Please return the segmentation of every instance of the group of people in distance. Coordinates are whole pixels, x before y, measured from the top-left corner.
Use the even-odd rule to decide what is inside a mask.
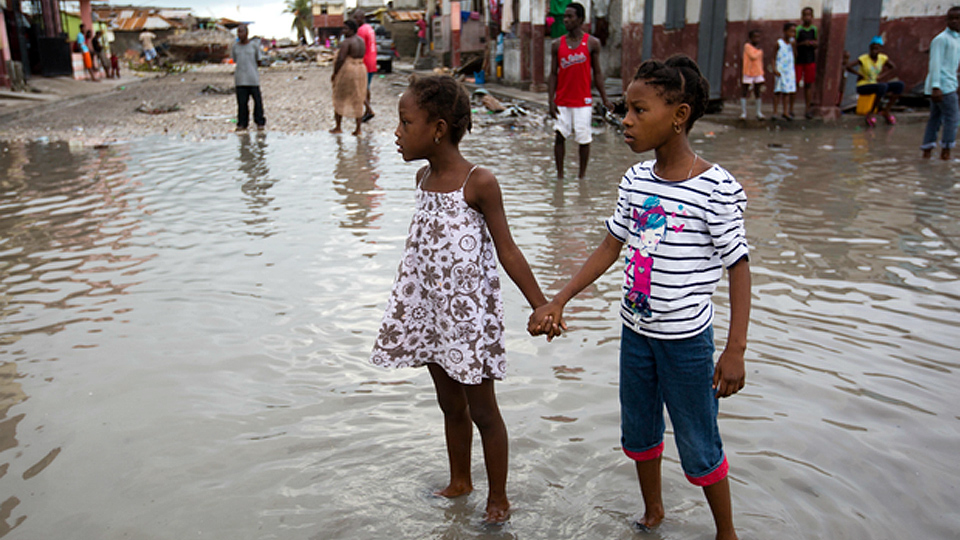
[[[342,117],[357,119],[354,135],[361,135],[361,124],[373,118],[375,114],[371,105],[370,85],[377,70],[375,32],[365,21],[365,13],[360,9],[356,9],[351,20],[345,22],[343,39],[334,62],[332,80],[335,127],[329,132],[341,133]],[[254,104],[253,119],[259,131],[265,129],[266,121],[261,93],[258,67],[262,59],[263,50],[259,39],[250,39],[248,26],[242,23],[237,29],[237,41],[232,45],[231,58],[235,65],[234,75],[238,108],[237,131],[248,130],[250,118],[249,103],[252,98]]]
[[[75,43],[75,51],[81,54],[84,68],[89,79],[94,82],[98,80],[97,73],[102,69],[106,78],[119,78],[119,61],[116,55],[112,53],[107,45],[102,31],[94,32],[81,23]]]
[[[669,409],[685,478],[703,489],[720,539],[735,539],[727,463],[717,424],[718,400],[737,393],[745,384],[744,356],[750,307],[750,274],[743,219],[747,196],[731,173],[694,153],[687,135],[706,110],[710,87],[694,61],[683,55],[664,61],[647,60],[638,68],[627,90],[623,140],[633,153],[655,152],[655,159],[631,166],[620,182],[619,199],[606,224],[607,236],[560,292],[548,302],[508,227],[500,187],[492,171],[469,162],[460,152],[460,142],[472,126],[469,94],[452,76],[415,77],[400,99],[396,143],[404,161],[427,160],[415,176],[416,209],[370,362],[385,367],[428,367],[443,418],[450,479],[436,495],[455,498],[472,492],[471,453],[473,426],[479,428],[488,483],[484,520],[496,523],[509,519],[510,503],[507,494],[508,436],[494,392],[494,381],[503,379],[506,366],[501,286],[497,260],[533,309],[526,330],[551,339],[567,331],[564,306],[604,273],[627,250],[620,307],[622,338],[620,358],[621,448],[635,463],[645,510],[631,525],[640,531],[658,527],[665,517],[660,469],[664,447],[664,406]],[[566,71],[597,86],[606,105],[592,37],[582,33],[583,7],[570,3],[564,14],[565,34],[553,45],[554,63],[550,95],[559,146],[571,135],[584,147],[579,111],[563,111],[591,105],[584,93],[565,92]],[[711,297],[726,268],[730,285],[730,323],[724,350],[715,365]],[[588,154],[581,151],[581,177]]]
[[[921,148],[923,158],[930,158],[937,143],[937,137],[942,128],[941,159],[948,160],[956,143],[956,134],[960,119],[957,95],[958,81],[957,72],[960,67],[960,5],[949,9],[946,16],[946,28],[932,40],[929,52],[929,63],[923,92],[931,98],[931,109]],[[807,7],[802,10],[801,25],[790,22],[784,24],[782,37],[778,39],[776,57],[771,69],[775,77],[773,109],[774,118],[780,110],[784,119],[794,119],[794,101],[798,83],[803,83],[807,118],[812,117],[812,86],[816,79],[816,59],[818,43],[818,29],[812,24],[814,15],[813,8]],[[895,125],[897,121],[891,109],[906,89],[904,83],[895,79],[896,66],[889,56],[883,52],[884,37],[874,36],[870,42],[868,52],[851,61],[844,55],[844,71],[857,76],[856,91],[858,96],[868,96],[872,101],[865,114],[865,122],[870,127],[876,126],[878,113],[888,125]],[[761,45],[761,32],[753,28],[743,49],[742,77],[741,119],[747,119],[747,100],[752,92],[755,98],[757,120],[765,118],[761,111],[764,76],[764,52]]]
[[[813,118],[813,86],[816,81],[816,63],[819,34],[818,28],[813,24],[814,16],[814,8],[806,7],[801,12],[801,25],[791,22],[784,23],[782,37],[778,39],[775,60],[770,69],[775,76],[773,116],[777,117],[778,109],[782,111],[782,117],[787,120],[794,120],[794,103],[798,85],[804,85],[805,118]],[[741,119],[747,119],[747,101],[752,92],[755,99],[755,114],[758,120],[765,118],[761,110],[763,85],[765,81],[764,53],[761,43],[761,32],[757,29],[753,29],[748,32],[748,41],[744,44],[741,71],[742,94],[741,99]]]

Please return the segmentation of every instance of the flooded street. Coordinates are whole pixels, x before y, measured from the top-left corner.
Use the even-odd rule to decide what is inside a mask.
[[[430,497],[448,475],[442,419],[427,370],[384,371],[367,363],[413,212],[415,164],[403,164],[388,133],[336,137],[323,133],[310,135],[252,134],[202,141],[155,137],[94,149],[58,144],[0,142],[0,537],[31,539],[346,539],[359,538],[674,539],[713,538],[713,524],[701,491],[684,480],[672,435],[667,437],[663,479],[667,519],[657,533],[642,535],[629,526],[643,509],[632,462],[620,452],[617,392],[621,263],[568,305],[569,334],[549,344],[526,335],[527,306],[512,282],[504,286],[509,374],[497,390],[512,445],[508,491],[515,513],[501,530],[480,526],[487,489],[478,436],[474,438],[474,494],[451,502]],[[959,530],[960,470],[955,464],[960,430],[960,223],[960,167],[918,158],[922,124],[873,131],[735,131],[694,141],[698,153],[733,172],[750,197],[746,218],[754,278],[746,389],[721,403],[721,428],[728,456],[735,517],[741,538],[954,538]],[[465,137],[463,153],[499,176],[511,228],[548,296],[556,292],[606,234],[602,222],[614,209],[619,176],[637,160],[610,130],[596,135],[587,180],[554,180],[552,133],[488,127]],[[726,279],[717,293],[716,336],[726,337]],[[576,169],[571,145],[567,170]]]

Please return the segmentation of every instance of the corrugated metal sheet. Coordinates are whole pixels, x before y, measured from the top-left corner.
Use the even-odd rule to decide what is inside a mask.
[[[182,27],[183,25],[175,21],[159,16],[142,13],[131,17],[118,17],[112,21],[113,28],[118,31],[126,31],[131,32],[145,30],[165,30]]]

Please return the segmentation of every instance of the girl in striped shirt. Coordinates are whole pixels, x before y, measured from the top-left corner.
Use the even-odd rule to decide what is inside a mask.
[[[727,474],[728,467],[717,425],[718,399],[738,392],[745,384],[744,357],[750,306],[750,275],[743,220],[746,198],[740,184],[724,169],[695,155],[688,139],[688,131],[705,110],[710,90],[697,65],[686,56],[676,56],[664,62],[646,61],[639,68],[626,93],[628,113],[623,122],[625,143],[636,153],[654,150],[657,159],[639,163],[626,172],[620,184],[617,208],[606,222],[608,235],[571,280],[552,301],[536,310],[529,321],[529,332],[555,334],[567,327],[562,315],[566,303],[605,272],[619,258],[624,244],[627,250],[620,314],[623,324],[620,359],[621,447],[635,463],[646,511],[634,526],[644,530],[658,526],[664,518],[660,469],[665,427],[662,408],[666,405],[675,433],[682,467],[689,482],[702,487],[716,523],[718,539],[736,539]],[[728,274],[731,318],[725,348],[714,365],[712,296],[725,268]]]

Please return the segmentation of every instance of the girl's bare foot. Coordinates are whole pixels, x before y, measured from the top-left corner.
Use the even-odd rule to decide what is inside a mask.
[[[941,152],[941,159],[944,160],[949,160],[951,156],[951,152],[949,148],[943,148]]]
[[[472,485],[468,484],[456,484],[452,483],[442,490],[435,492],[435,495],[447,498],[454,498],[466,495],[473,491]]]
[[[642,531],[648,531],[657,528],[663,520],[665,515],[662,508],[658,510],[659,511],[648,509],[642,518],[635,522],[636,527]]]
[[[360,130],[356,130],[351,134],[354,136],[359,136],[361,135],[361,131]]]
[[[927,148],[929,149],[923,149],[922,152],[922,158],[925,159],[931,159],[932,149]]]
[[[334,128],[329,130],[329,133],[334,134],[338,134],[342,133],[342,130],[339,128]]]
[[[510,515],[510,504],[507,500],[500,502],[496,502],[488,501],[484,518],[484,523],[502,523],[508,520]]]

